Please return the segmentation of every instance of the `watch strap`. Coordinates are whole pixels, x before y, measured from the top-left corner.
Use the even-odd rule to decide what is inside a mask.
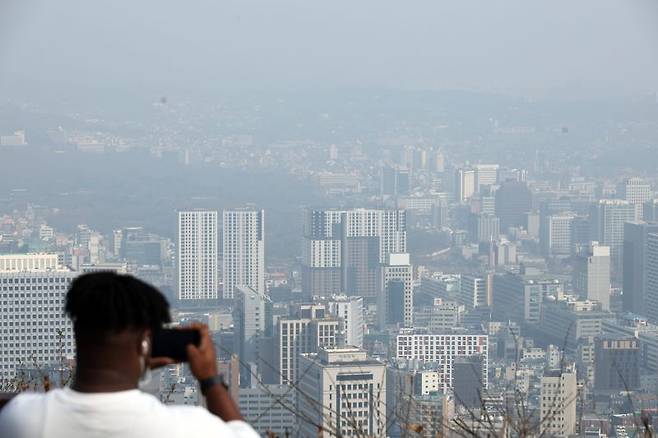
[[[224,375],[219,374],[199,381],[201,393],[205,396],[209,389],[216,385],[222,385],[226,389],[228,389],[228,386],[223,376]]]

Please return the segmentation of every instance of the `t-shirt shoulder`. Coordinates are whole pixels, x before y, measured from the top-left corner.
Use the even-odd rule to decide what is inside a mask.
[[[0,412],[0,436],[25,437],[40,436],[40,427],[44,413],[45,399],[45,393],[27,393],[17,394]]]
[[[259,434],[249,425],[243,421],[235,421],[225,422],[202,407],[186,406],[177,406],[167,406],[167,411],[176,418],[176,424],[184,424],[186,431],[190,436],[201,437],[215,437],[220,436],[224,437],[247,438],[259,438]]]

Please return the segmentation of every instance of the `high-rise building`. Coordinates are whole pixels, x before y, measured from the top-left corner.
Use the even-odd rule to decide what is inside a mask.
[[[341,293],[342,289],[341,279],[342,237],[340,227],[342,210],[307,210],[304,212],[303,229],[302,256],[302,291],[306,299],[310,299],[314,296],[328,296]]]
[[[467,307],[467,309],[472,309],[478,307],[486,307],[491,304],[490,293],[487,277],[476,276],[471,274],[463,274],[461,278],[459,296],[459,302]]]
[[[493,295],[493,315],[498,321],[512,320],[518,322],[539,323],[541,318],[541,310],[544,297],[551,296],[557,298],[562,296],[564,292],[563,285],[558,279],[544,277],[507,273],[494,276]]]
[[[296,410],[295,391],[291,386],[285,385],[261,384],[256,387],[240,388],[238,398],[240,411],[245,420],[262,436],[273,434],[278,437],[293,436],[296,428],[296,416],[291,413]]]
[[[194,210],[192,211],[179,211],[178,216],[178,300],[209,300],[218,298],[218,256],[217,211]]]
[[[583,298],[600,302],[604,311],[610,310],[610,293],[611,289],[610,262],[610,247],[599,245],[598,242],[592,242],[589,247],[583,247],[578,255],[574,264],[573,282],[574,288]]]
[[[272,304],[267,296],[247,286],[237,286],[234,292],[234,297],[237,302],[233,317],[235,329],[235,339],[240,360],[243,364],[240,376],[242,386],[249,386],[251,379],[251,374],[245,364],[257,364],[261,359],[260,349],[262,345],[260,341],[264,337],[271,338],[273,329]]]
[[[658,199],[651,199],[653,200],[646,201],[643,205],[643,220],[648,222],[649,221],[658,222]]]
[[[362,296],[366,301],[375,303],[379,292],[379,275],[380,265],[387,263],[389,254],[406,252],[406,214],[404,210],[364,209],[336,210],[306,210],[305,217],[302,262],[302,287],[304,295],[308,298],[315,296],[326,296],[343,293],[354,296]]]
[[[638,389],[640,385],[639,365],[640,353],[639,340],[634,337],[625,338],[611,337],[596,339],[595,345],[594,376],[594,388],[598,391],[630,391]]]
[[[264,211],[248,208],[243,209],[223,211],[223,278],[224,282],[223,299],[233,299],[236,286],[247,286],[262,294],[266,294],[265,281],[264,235]]]
[[[471,169],[465,169],[461,168],[456,170],[455,177],[455,197],[458,202],[466,201],[472,197],[476,190],[476,182],[475,171]]]
[[[469,217],[469,236],[472,242],[477,243],[494,241],[499,239],[500,233],[500,222],[499,218],[491,214],[485,214],[471,214]]]
[[[644,307],[644,314],[655,323],[658,322],[658,233],[652,233],[647,235],[646,270],[645,284],[646,296],[646,304]]]
[[[498,180],[498,173],[499,165],[495,164],[479,164],[475,166],[475,190],[478,194],[487,187],[490,187],[496,184]]]
[[[547,256],[565,256],[571,254],[572,240],[572,222],[574,218],[572,214],[559,214],[557,215],[550,215],[543,217],[541,222],[540,241],[543,253]]]
[[[36,366],[43,369],[51,367],[66,366],[65,362],[73,359],[75,350],[72,324],[64,313],[65,296],[71,283],[78,273],[61,266],[47,269],[26,269],[16,270],[10,266],[9,269],[0,269],[0,315],[2,315],[4,327],[0,344],[0,379],[11,379],[17,377],[17,368],[24,366]],[[12,255],[15,259],[36,262],[35,258]],[[49,260],[44,253],[37,256],[43,261]],[[28,385],[35,382],[26,382]]]
[[[362,348],[363,346],[364,331],[365,325],[364,317],[363,298],[361,297],[341,295],[335,295],[325,301],[328,313],[339,319],[341,340],[344,346]]]
[[[485,395],[482,379],[482,357],[477,354],[472,356],[459,356],[454,358],[453,363],[453,375],[452,388],[454,395],[456,404],[464,406],[470,409],[481,407]]]
[[[577,383],[575,371],[569,370],[547,370],[541,379],[540,402],[540,433],[547,436],[566,437],[573,435],[576,431],[577,419],[576,415],[577,397]]]
[[[654,222],[650,223],[642,222],[626,222],[624,226],[623,263],[623,294],[622,298],[624,311],[640,314],[645,314],[646,298],[647,253],[648,239],[648,235],[652,233],[658,233],[658,223]]]
[[[384,364],[368,358],[365,351],[351,348],[341,349],[322,349],[316,354],[304,354],[300,360],[300,369],[309,370],[300,377],[299,390],[305,396],[297,398],[300,423],[299,438],[327,438],[339,436],[385,436],[387,432],[386,403],[386,372]]]
[[[340,321],[334,317],[327,317],[325,305],[308,304],[310,305],[303,305],[293,317],[281,318],[277,321],[275,359],[280,384],[295,384],[299,378],[297,374],[299,359],[301,354],[317,352],[320,347],[336,347],[342,342],[340,338]]]
[[[651,200],[653,196],[650,184],[640,178],[634,177],[626,178],[617,185],[617,197],[626,201],[635,206],[636,212],[636,220],[640,220],[643,219],[643,204]]]
[[[390,254],[388,261],[381,269],[381,279],[379,283],[382,289],[378,295],[378,314],[381,328],[388,324],[401,324],[410,328],[413,324],[413,271],[410,261],[410,257],[408,253]]]
[[[453,387],[454,383],[453,379],[454,361],[457,357],[479,355],[481,358],[482,370],[481,374],[482,388],[488,388],[488,335],[462,333],[458,334],[429,334],[419,333],[409,329],[402,329],[396,339],[396,359],[419,360],[438,364],[439,380],[438,385],[439,391],[444,392]]]
[[[623,244],[624,223],[636,221],[635,206],[627,201],[618,199],[603,199],[593,205],[590,212],[591,228],[591,240],[597,241],[602,245],[609,246],[610,248],[613,266],[618,268],[621,267],[621,259]]]
[[[520,181],[507,180],[501,184],[495,195],[496,199],[496,214],[500,219],[500,226],[504,233],[511,227],[518,227],[523,226],[526,221],[526,214],[532,210],[532,194],[528,187],[526,182]]]

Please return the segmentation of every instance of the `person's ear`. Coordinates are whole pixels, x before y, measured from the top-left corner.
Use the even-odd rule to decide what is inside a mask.
[[[150,356],[151,352],[151,330],[145,330],[142,335],[140,343],[140,355],[143,356]]]

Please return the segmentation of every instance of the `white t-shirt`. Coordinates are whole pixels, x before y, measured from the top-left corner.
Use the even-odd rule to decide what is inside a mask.
[[[252,427],[242,421],[225,422],[201,407],[164,405],[155,397],[136,389],[109,393],[80,393],[69,388],[53,390],[47,393],[26,393],[18,395],[0,411],[0,438],[98,438],[102,437],[123,438],[204,438],[209,437],[234,438],[255,438],[259,437]]]

